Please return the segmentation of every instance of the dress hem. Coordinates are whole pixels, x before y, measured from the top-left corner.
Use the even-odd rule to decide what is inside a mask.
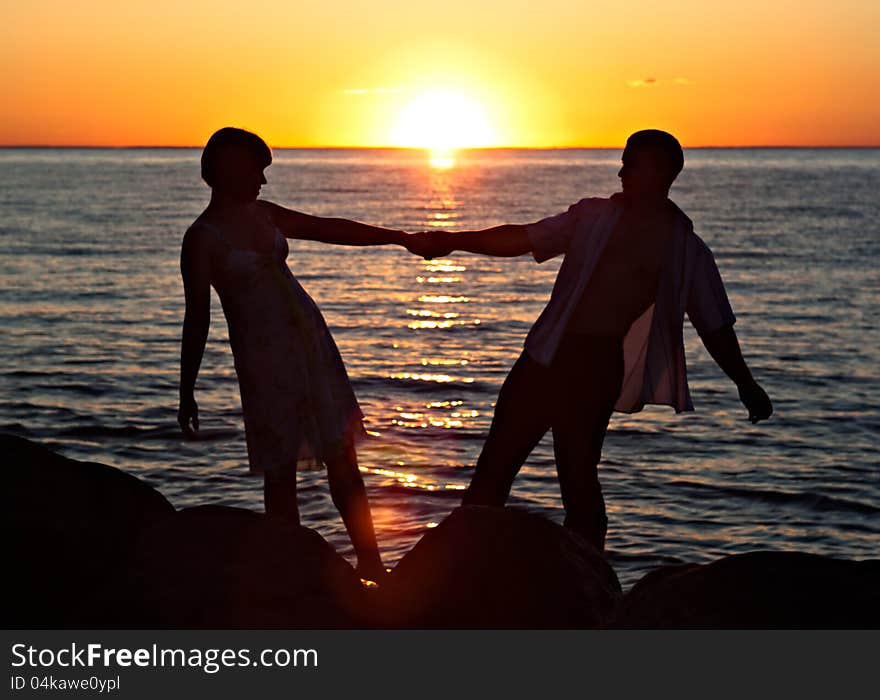
[[[328,445],[328,449],[324,450],[323,454],[333,454],[338,452],[348,445],[355,445],[371,437],[362,425],[359,430],[355,430],[343,438]],[[296,460],[295,472],[306,471],[321,471],[326,470],[326,465],[322,456],[316,455],[300,455]],[[291,472],[289,461],[283,467],[272,469],[263,469],[256,465],[248,465],[247,475],[256,476],[265,476],[267,472],[273,474],[279,473],[283,474]]]

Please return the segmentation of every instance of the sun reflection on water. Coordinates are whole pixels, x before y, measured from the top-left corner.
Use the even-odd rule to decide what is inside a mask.
[[[470,377],[454,377],[448,374],[400,372],[398,373],[392,373],[388,378],[395,379],[410,379],[420,381],[444,383],[455,382],[472,383],[476,380]]]
[[[392,425],[405,430],[416,430],[424,428],[435,428],[452,429],[473,427],[474,419],[480,417],[480,412],[475,409],[466,409],[462,408],[463,401],[444,401],[440,402],[431,402],[416,406],[405,407],[400,405],[393,407],[397,415],[389,421]]]
[[[399,486],[427,491],[450,490],[462,490],[466,488],[464,485],[455,483],[439,483],[410,472],[403,472],[379,468],[360,469],[375,475],[387,477]],[[393,524],[397,519],[392,508],[378,506],[372,509],[374,523]]]
[[[459,317],[459,313],[451,312],[441,313],[423,309],[407,309],[407,314],[410,315],[424,317],[447,318],[455,318]]]
[[[428,277],[421,276],[417,276],[416,281],[421,284],[426,283],[432,284],[445,283],[453,283],[461,281],[460,277],[449,276],[443,277],[432,276]]]
[[[440,170],[447,170],[452,168],[456,165],[455,151],[451,149],[432,149],[429,153],[429,163],[432,168]]]
[[[479,325],[481,320],[475,319],[471,321],[466,320],[456,321],[451,320],[435,321],[415,321],[408,324],[409,329],[424,329],[449,328],[454,326]]]
[[[470,301],[470,298],[466,296],[433,295],[432,295],[422,295],[418,297],[418,301],[426,303],[466,303]]]
[[[439,259],[431,261],[427,261],[425,264],[425,270],[428,272],[462,272],[468,269],[464,266],[455,264],[450,260]]]

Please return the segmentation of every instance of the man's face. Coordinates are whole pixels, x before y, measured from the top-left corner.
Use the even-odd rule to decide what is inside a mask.
[[[219,155],[214,182],[214,187],[237,200],[244,202],[255,200],[259,195],[261,186],[267,182],[262,168],[258,162],[248,150],[238,147],[228,147]]]
[[[669,189],[668,172],[663,155],[655,150],[643,149],[635,150],[625,149],[622,156],[623,165],[618,174],[621,180],[622,188],[625,193],[636,198],[665,196]]]

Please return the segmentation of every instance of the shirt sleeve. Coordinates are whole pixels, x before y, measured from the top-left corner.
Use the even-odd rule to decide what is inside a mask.
[[[571,205],[566,211],[540,220],[526,226],[526,233],[531,245],[531,251],[536,262],[540,263],[555,256],[567,251],[577,223],[579,206],[584,200]]]
[[[721,328],[735,323],[736,317],[732,309],[719,271],[712,252],[701,240],[697,257],[686,309],[688,317],[700,336],[705,336]]]

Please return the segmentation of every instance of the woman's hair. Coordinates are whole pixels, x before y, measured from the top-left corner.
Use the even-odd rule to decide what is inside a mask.
[[[632,151],[651,150],[662,154],[667,165],[669,176],[669,182],[672,183],[683,168],[684,160],[682,148],[677,139],[670,133],[655,129],[646,129],[631,134],[627,140],[625,148]]]
[[[253,133],[236,127],[224,127],[213,133],[204,148],[201,157],[201,177],[209,186],[213,187],[216,164],[221,153],[229,147],[240,147],[250,152],[263,169],[272,162],[272,156],[270,148],[260,137]]]

